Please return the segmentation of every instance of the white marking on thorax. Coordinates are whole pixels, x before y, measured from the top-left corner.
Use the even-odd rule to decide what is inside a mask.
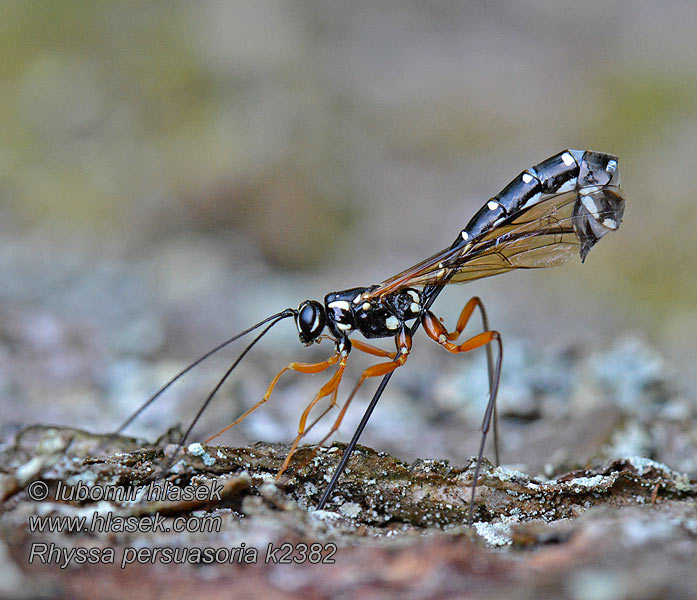
[[[368,302],[366,302],[362,305],[362,309],[365,311],[366,311],[370,310],[371,306],[372,305]]]
[[[410,304],[410,309],[412,313],[417,313],[420,311],[420,307],[418,303],[414,302]]]
[[[608,228],[613,230],[617,229],[617,224],[615,220],[608,218],[607,218],[603,220],[602,225]]]
[[[613,173],[616,171],[617,167],[617,161],[613,159],[613,160],[608,161],[606,168],[607,173],[608,172]]]
[[[564,152],[561,157],[562,160],[566,166],[570,166],[576,163],[573,157],[570,153],[566,152]]]
[[[417,292],[413,290],[407,290],[407,293],[410,295],[414,302],[418,303],[420,302],[420,298]]]
[[[352,303],[356,305],[358,304],[362,301],[363,297],[363,295],[364,294],[360,293],[353,299]]]
[[[499,203],[498,202],[494,200],[491,200],[487,202],[487,206],[489,209],[490,210],[495,210],[499,207]]]
[[[328,304],[329,309],[330,308],[336,308],[347,311],[350,311],[350,303],[344,300],[337,300]]]
[[[337,322],[335,323],[337,328],[343,331],[347,331],[352,329],[352,325],[347,323],[341,323]]]
[[[387,329],[393,330],[398,328],[399,326],[399,321],[395,316],[391,315],[385,320],[385,325]]]

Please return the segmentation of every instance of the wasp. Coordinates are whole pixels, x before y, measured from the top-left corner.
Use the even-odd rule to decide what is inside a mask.
[[[315,363],[292,362],[283,367],[271,381],[263,397],[232,423],[210,438],[206,443],[239,423],[268,400],[282,375],[289,370],[312,375],[335,367],[333,374],[307,405],[299,420],[298,433],[277,476],[285,473],[301,440],[337,403],[339,387],[351,352],[356,350],[385,360],[365,369],[344,402],[328,432],[316,446],[320,447],[338,430],[356,392],[367,379],[383,376],[383,380],[318,506],[323,507],[339,477],[375,405],[393,372],[405,364],[411,352],[413,336],[420,325],[429,338],[451,353],[462,353],[486,346],[489,372],[489,397],[482,424],[480,446],[473,479],[469,515],[471,524],[475,502],[475,491],[487,436],[493,416],[495,425],[497,391],[501,372],[503,348],[500,333],[489,328],[486,312],[480,299],[475,297],[466,302],[453,330],[448,330],[430,308],[445,285],[468,282],[513,270],[552,267],[563,264],[577,251],[583,263],[594,245],[607,233],[617,230],[623,217],[625,201],[621,191],[617,156],[598,152],[567,149],[522,172],[498,194],[487,201],[460,232],[449,247],[376,285],[352,288],[328,293],[322,301],[308,300],[270,316],[217,346],[176,375],[150,398],[119,428],[119,432],[184,374],[225,346],[259,328],[266,326],[242,352],[207,397],[179,444],[177,451],[181,448],[201,415],[233,370],[259,340],[277,323],[287,318],[294,318],[300,342],[307,346],[326,340],[334,342],[334,353],[325,360]],[[476,308],[480,310],[484,331],[460,342],[460,338]],[[393,338],[395,351],[387,351],[355,338],[356,333],[367,339]],[[326,396],[330,402],[321,415],[308,424],[310,412]],[[497,352],[493,361],[492,345]]]

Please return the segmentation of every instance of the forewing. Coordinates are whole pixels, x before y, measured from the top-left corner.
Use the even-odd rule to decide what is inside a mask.
[[[583,259],[590,248],[604,233],[589,229],[589,223],[613,223],[604,227],[608,230],[616,229],[621,219],[624,202],[617,187],[606,187],[584,196],[577,190],[547,196],[537,203],[510,216],[469,243],[446,249],[393,277],[386,280],[369,294],[373,297],[393,292],[403,288],[466,282],[516,269],[553,267],[564,263],[575,253],[580,253]],[[587,208],[589,198],[594,199],[592,213]]]

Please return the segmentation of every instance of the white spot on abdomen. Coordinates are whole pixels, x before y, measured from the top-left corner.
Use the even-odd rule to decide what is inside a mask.
[[[492,211],[497,209],[499,205],[499,203],[493,200],[489,200],[487,204],[487,207]]]
[[[576,163],[573,157],[570,153],[566,152],[564,152],[561,157],[562,160],[566,166],[570,166]]]

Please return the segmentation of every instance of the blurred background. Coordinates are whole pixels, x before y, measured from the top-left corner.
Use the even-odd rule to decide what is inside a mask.
[[[602,1],[376,2],[267,1],[126,3],[54,0],[43,2],[3,2],[0,8],[0,390],[4,432],[37,422],[76,425],[94,431],[110,431],[176,371],[220,341],[272,313],[334,290],[375,283],[449,245],[477,209],[524,169],[568,147],[618,154],[627,204],[623,227],[596,246],[583,266],[577,259],[558,269],[520,272],[447,289],[434,308],[451,328],[469,297],[480,295],[506,344],[502,414],[525,421],[540,413],[539,402],[552,388],[561,406],[585,402],[598,407],[611,402],[602,390],[615,389],[612,402],[633,401],[617,392],[648,373],[692,401],[697,330],[697,201],[697,2]],[[482,356],[449,357],[419,333],[413,358],[393,380],[364,441],[409,458],[420,455],[458,459],[476,446],[476,437],[463,441],[463,422],[477,426],[486,394]],[[331,344],[305,350],[291,322],[283,322],[254,352],[226,386],[200,429],[199,440],[258,400],[272,375],[288,360],[317,361],[331,354]],[[287,375],[268,404],[221,442],[292,441],[302,407],[326,378]],[[153,437],[171,425],[188,420],[236,352],[235,347],[191,373],[129,430]],[[348,439],[375,383],[357,401],[337,439]],[[357,356],[348,381],[372,362]],[[424,406],[439,408],[423,419]]]

